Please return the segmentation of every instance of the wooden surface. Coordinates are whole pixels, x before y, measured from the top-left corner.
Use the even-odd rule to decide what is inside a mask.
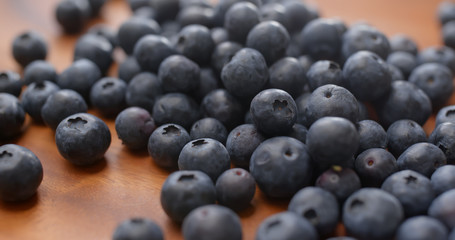
[[[44,178],[36,196],[26,202],[15,204],[0,202],[0,239],[67,239],[110,239],[114,229],[120,221],[135,216],[141,216],[153,219],[163,228],[166,239],[182,239],[179,226],[171,222],[162,210],[159,201],[161,185],[169,173],[156,167],[146,152],[134,153],[123,147],[117,137],[112,119],[105,119],[112,133],[112,143],[102,163],[88,168],[79,168],[70,164],[59,155],[55,145],[53,131],[46,127],[28,121],[28,129],[21,137],[9,142],[24,146],[33,151],[41,160],[44,168]],[[364,19],[390,36],[399,33],[406,33],[416,40],[421,49],[433,45],[441,45],[440,28],[435,17],[436,7],[439,1],[433,0],[313,0],[308,2],[317,5],[324,17],[339,17],[349,24]],[[60,72],[71,64],[73,48],[77,36],[67,36],[63,35],[54,19],[53,11],[57,0],[1,0],[0,5],[0,70],[12,69],[21,72],[20,68],[13,60],[10,49],[13,38],[24,30],[33,29],[43,34],[48,42],[50,48],[48,59]],[[264,218],[276,212],[285,210],[288,202],[267,199],[258,190],[251,207],[239,213],[242,221],[244,239],[254,239],[256,228]],[[91,21],[91,24],[102,22],[116,28],[131,14],[124,0],[112,0],[104,7],[100,18]],[[431,132],[434,122],[433,116],[425,126],[426,132]],[[344,234],[341,225],[337,230],[336,235]],[[116,70],[114,66],[109,75],[116,76]],[[121,60],[122,54],[116,53],[117,60]],[[450,103],[455,103],[453,97]]]

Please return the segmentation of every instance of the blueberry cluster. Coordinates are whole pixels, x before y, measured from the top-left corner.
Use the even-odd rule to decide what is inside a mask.
[[[93,165],[102,160],[111,142],[111,131],[100,118],[86,112],[93,107],[104,118],[115,118],[115,131],[125,147],[131,150],[147,150],[156,165],[171,172],[161,189],[161,205],[170,219],[181,224],[184,239],[242,239],[241,222],[235,212],[250,207],[257,187],[268,197],[290,199],[288,210],[265,219],[257,230],[256,239],[315,239],[331,236],[341,219],[349,235],[361,239],[449,239],[455,239],[455,166],[455,142],[455,106],[445,106],[453,93],[455,64],[455,3],[443,2],[438,10],[445,46],[419,50],[412,38],[398,34],[389,39],[378,29],[365,23],[348,26],[340,19],[320,18],[318,10],[296,0],[219,0],[215,6],[204,0],[128,0],[133,15],[115,31],[103,25],[96,25],[79,37],[74,49],[74,62],[60,73],[46,60],[47,44],[38,33],[31,31],[18,35],[12,46],[14,59],[24,68],[23,77],[12,71],[0,72],[0,138],[9,140],[21,134],[26,113],[37,123],[44,123],[55,132],[56,145],[62,157],[77,166]],[[0,198],[7,201],[25,200],[35,193],[42,179],[42,165],[28,149],[10,144],[0,147]],[[82,30],[89,17],[97,15],[106,0],[62,0],[56,8],[56,18],[66,32],[75,33]],[[161,230],[151,219],[133,218],[120,223],[112,239],[164,239]],[[435,128],[428,137],[423,128],[433,111],[437,112]],[[118,64],[118,77],[109,77],[105,74],[116,60]],[[115,48],[123,50],[127,57],[121,61],[113,58]]]

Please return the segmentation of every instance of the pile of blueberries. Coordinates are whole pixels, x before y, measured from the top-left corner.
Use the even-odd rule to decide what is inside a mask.
[[[12,71],[0,72],[0,138],[7,142],[22,133],[26,113],[37,123],[44,123],[54,131],[57,148],[63,157],[77,166],[93,165],[102,159],[111,142],[111,132],[100,118],[86,112],[91,106],[106,118],[115,118],[116,133],[126,147],[133,150],[147,150],[156,165],[171,172],[161,189],[161,205],[171,220],[181,224],[184,239],[242,239],[241,223],[235,212],[249,207],[257,186],[267,197],[290,199],[287,211],[270,216],[261,223],[256,233],[256,240],[279,239],[413,239],[455,239],[455,156],[455,105],[445,106],[453,93],[455,65],[455,2],[442,2],[438,10],[445,46],[419,50],[415,42],[405,35],[396,35],[388,39],[381,31],[364,22],[348,26],[339,19],[321,18],[317,9],[297,0],[219,0],[215,6],[204,0],[128,0],[134,14],[116,30],[97,24],[79,37],[74,49],[74,62],[59,74],[46,59],[47,45],[39,33],[29,31],[17,36],[12,45],[13,56],[24,69],[23,77]],[[0,198],[5,201],[23,201],[35,194],[44,175],[39,158],[26,148],[12,144],[0,145]],[[62,0],[56,8],[56,18],[66,33],[80,33],[92,16],[97,16],[106,0]],[[161,228],[148,218],[133,218],[122,222],[114,232],[113,239],[163,239]],[[128,57],[118,63],[118,77],[105,76],[114,61],[113,52],[116,48],[124,50]],[[428,137],[422,127],[433,112],[437,112],[435,129]],[[350,237],[331,237],[341,219]]]

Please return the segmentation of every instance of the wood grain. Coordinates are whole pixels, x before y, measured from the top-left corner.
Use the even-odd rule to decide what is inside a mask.
[[[156,221],[164,230],[166,239],[182,239],[180,227],[170,221],[161,208],[159,200],[161,185],[169,173],[156,167],[146,152],[131,152],[122,146],[115,132],[113,119],[104,119],[112,132],[112,142],[103,162],[89,168],[79,168],[72,165],[60,156],[55,145],[53,130],[27,120],[27,129],[21,137],[8,142],[25,146],[34,152],[41,160],[44,168],[44,178],[37,195],[28,201],[15,204],[0,202],[0,239],[68,239],[110,239],[114,229],[119,222],[129,217],[138,216],[148,217]],[[399,33],[406,33],[416,40],[420,48],[441,44],[440,29],[435,17],[436,7],[440,1],[432,0],[342,0],[310,0],[308,4],[316,4],[324,17],[339,17],[349,24],[364,19],[390,36]],[[60,72],[71,64],[74,44],[78,36],[64,36],[54,19],[54,9],[58,0],[2,0],[0,4],[0,27],[2,34],[0,41],[0,70],[12,69],[21,72],[20,68],[14,61],[11,55],[10,48],[13,38],[24,30],[33,29],[43,34],[48,42],[50,49],[48,59]],[[251,207],[240,213],[245,239],[253,239],[257,227],[263,219],[272,214],[286,209],[288,202],[284,200],[270,200],[258,190]],[[90,25],[103,22],[115,28],[131,15],[125,0],[111,0],[102,10],[101,17],[91,21]],[[434,115],[425,126],[427,133],[431,132],[434,122]],[[341,225],[334,235],[343,235],[344,231]],[[120,51],[116,55],[116,60],[121,61],[124,56]],[[110,76],[116,76],[116,66],[110,70]],[[451,104],[455,104],[455,99],[451,98]],[[100,116],[95,110],[89,111]]]

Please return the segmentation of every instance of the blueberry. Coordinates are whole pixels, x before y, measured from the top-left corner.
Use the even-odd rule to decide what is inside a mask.
[[[445,45],[453,49],[455,48],[455,21],[452,20],[443,25],[442,32],[442,36],[444,44]]]
[[[355,26],[350,27],[344,34],[342,40],[342,48],[341,50],[343,58],[346,59],[355,53],[364,50],[372,52],[378,55],[381,59],[386,59],[391,50],[390,44],[386,36],[381,32],[377,29],[371,26],[364,24],[360,24]]]
[[[231,209],[218,205],[205,205],[192,210],[184,220],[182,226],[182,231],[183,237],[187,240],[242,240],[242,228],[240,219]]]
[[[238,126],[231,131],[228,136],[226,143],[226,147],[231,158],[232,163],[236,166],[248,169],[249,168],[250,160],[252,154],[259,144],[265,140],[265,138],[257,129],[253,124],[244,124]]]
[[[416,143],[421,142],[427,142],[427,137],[425,132],[423,128],[419,124],[414,121],[406,119],[402,119],[404,120],[399,120],[394,122],[387,130],[387,145],[388,151],[392,153],[395,157],[399,157],[407,148]]]
[[[66,0],[58,2],[55,12],[57,21],[66,33],[74,34],[80,32],[85,26],[91,16],[92,12],[89,1],[87,0]]]
[[[213,183],[209,176],[202,172],[198,171],[177,171],[170,174],[165,181],[161,189],[161,194],[160,198],[162,207],[168,216],[175,222],[182,222],[184,219],[192,210],[205,205],[214,204],[216,200],[216,191]]]
[[[226,29],[222,27],[215,27],[211,29],[210,28],[212,38],[214,41],[215,45],[218,45],[229,40],[229,37]]]
[[[341,86],[343,85],[343,76],[342,71],[339,65],[335,62],[327,60],[321,60],[312,64],[306,74],[308,85],[311,91],[313,91],[319,87],[327,84],[331,84]]]
[[[373,148],[387,148],[387,134],[385,130],[376,122],[372,120],[364,120],[357,123],[357,129],[360,136],[358,154],[368,149]]]
[[[296,122],[305,126],[309,126],[308,120],[306,119],[305,112],[305,108],[307,103],[311,96],[311,92],[304,92],[304,93],[297,97],[295,100],[297,108],[297,118]]]
[[[315,228],[309,221],[293,212],[286,211],[286,212],[277,213],[268,217],[262,221],[257,230],[255,240],[273,240],[277,239],[284,240],[292,240],[296,239],[305,240],[314,240],[319,239],[318,234]]]
[[[133,12],[142,7],[152,6],[150,5],[150,0],[127,0],[127,2],[130,8]]]
[[[445,122],[454,122],[455,124],[455,105],[451,105],[443,107],[439,110],[436,116],[435,125],[437,126],[442,123]]]
[[[360,179],[354,170],[349,168],[345,168],[338,166],[333,166],[322,173],[317,179],[314,185],[330,192],[335,196],[338,201],[341,205],[350,195],[361,188],[361,184]]]
[[[170,169],[177,168],[179,155],[184,146],[188,143],[191,139],[187,131],[182,127],[176,124],[165,124],[155,129],[148,139],[148,146],[147,144],[148,151],[153,160],[157,165],[161,167]]]
[[[215,44],[211,36],[210,30],[206,27],[198,24],[192,24],[194,25],[189,25],[181,29],[176,38],[176,42],[174,44],[176,50],[181,54],[192,60],[201,66],[210,63],[211,56],[214,48],[215,48]]]
[[[442,240],[446,240],[448,236],[448,231],[442,223],[436,219],[426,216],[417,216],[408,219],[401,224],[397,231],[396,236],[396,240],[423,240],[427,239]]]
[[[443,193],[433,200],[428,210],[428,215],[437,219],[443,223],[450,229],[453,229],[455,226],[455,216],[453,213],[455,210],[455,206],[453,203],[455,200],[455,190],[453,189]]]
[[[100,12],[102,7],[106,2],[108,0],[91,0],[87,1],[89,2],[91,9],[91,13],[92,17],[98,16]]]
[[[221,72],[225,64],[229,62],[236,53],[238,51],[242,49],[242,45],[239,44],[231,41],[226,41],[221,43],[217,44],[212,54],[211,61],[211,65],[214,70],[218,73],[222,73]]]
[[[137,107],[131,107],[124,110],[118,114],[115,120],[115,128],[118,136],[124,145],[131,149],[142,149],[146,148],[150,136],[155,129],[155,124],[153,119],[147,110]]]
[[[242,123],[243,119],[243,114],[244,112],[241,103],[233,96],[229,92],[224,89],[217,89],[208,93],[203,99],[201,103],[201,112],[204,117],[210,117],[218,119],[228,130],[232,129]]]
[[[408,79],[409,76],[414,69],[417,65],[417,61],[415,55],[412,54],[408,52],[402,51],[395,51],[390,54],[387,59],[387,63],[388,63],[398,68],[402,73],[404,77],[404,79]]]
[[[106,74],[110,67],[113,61],[112,52],[113,54],[113,47],[109,41],[104,37],[92,34],[85,34],[78,39],[75,45],[74,54],[74,61],[85,58],[91,61],[97,65],[102,74]]]
[[[263,21],[250,30],[247,37],[246,42],[246,47],[255,49],[260,52],[263,56],[268,65],[271,65],[278,60],[285,56],[286,50],[289,44],[290,40],[289,34],[286,29],[279,23],[275,21]]]
[[[175,18],[178,13],[180,9],[180,0],[154,0],[150,2],[152,9],[153,7],[156,11],[156,20],[161,23],[167,20],[171,20]]]
[[[258,129],[263,132],[270,135],[281,135],[290,132],[296,120],[297,111],[297,107],[292,97],[285,91],[277,89],[268,89],[263,91],[262,91],[255,96],[251,102],[250,109],[254,122]]]
[[[348,162],[354,155],[357,151],[359,144],[359,135],[353,123],[344,118],[336,117],[323,117],[311,125],[308,132],[306,142],[313,161],[320,169],[324,170],[333,165],[342,165]]]
[[[352,123],[356,123],[358,121],[359,117],[358,103],[355,97],[348,90],[343,87],[337,86],[332,84],[328,84],[320,87],[314,90],[309,98],[306,102],[303,111],[304,123],[308,128],[317,120],[327,116],[341,117],[351,121]]]
[[[13,56],[17,63],[19,63],[22,67],[26,67],[30,63],[35,60],[42,60],[46,58],[47,54],[47,44],[43,37],[37,32],[33,31],[26,31],[17,36],[13,41],[12,46],[12,52]]]
[[[216,2],[218,3],[215,5],[214,24],[219,27],[224,26],[225,17],[226,13],[230,7],[236,3],[243,1],[241,0],[221,0]],[[245,0],[248,2],[252,3],[258,7],[262,6],[262,1],[260,0]]]
[[[380,187],[386,178],[392,174],[398,171],[398,167],[397,162],[394,156],[390,153],[384,149],[380,148],[371,148],[359,154],[355,160],[355,170],[359,176],[361,180],[363,186],[374,187]]]
[[[180,153],[178,159],[178,164],[179,170],[197,170],[201,171],[205,173],[216,183],[216,180],[222,173],[230,168],[230,159],[229,154],[223,144],[216,140],[208,138],[200,138],[187,143],[183,148]]]
[[[115,240],[138,240],[142,239],[155,240],[162,240],[164,239],[162,231],[160,227],[153,221],[147,218],[143,218],[135,217],[136,218],[131,218],[123,221],[117,226],[113,234],[112,239]]]
[[[388,95],[384,97],[381,101],[376,104],[376,110],[378,115],[379,121],[383,127],[387,128],[395,121],[403,119],[408,119],[416,122],[420,125],[423,125],[431,115],[432,109],[431,101],[425,92],[412,83],[405,81],[394,81],[391,85],[391,89]]]
[[[263,5],[259,8],[261,20],[263,21],[276,21],[283,25],[289,32],[290,24],[289,20],[290,20],[286,14],[286,9],[283,4],[282,2],[272,1],[267,2],[263,1]]]
[[[200,68],[196,63],[182,55],[172,55],[163,60],[163,61],[160,65],[158,72],[158,76],[159,80],[162,84],[163,90],[166,92],[177,92],[186,93],[194,91],[198,87],[199,83],[200,73]]]
[[[225,15],[224,24],[224,28],[228,31],[229,40],[244,44],[247,38],[248,34],[253,27],[260,23],[260,13],[258,8],[252,3],[244,1],[246,2],[239,2],[232,5],[227,11]]]
[[[131,56],[126,58],[123,62],[119,63],[118,68],[118,77],[128,83],[138,74],[141,73],[141,68],[135,57]]]
[[[162,36],[150,34],[139,39],[137,43],[134,48],[134,56],[142,70],[157,73],[160,65],[163,60],[169,56],[177,53],[173,48],[170,41],[166,38]]]
[[[455,9],[455,5],[453,2],[449,1],[443,1],[438,5],[437,14],[439,20],[441,24],[444,24],[452,20],[455,20],[455,13],[454,15]]]
[[[310,156],[306,145],[296,139],[289,137],[273,137],[261,143],[252,154],[250,162],[250,172],[255,179],[260,189],[264,192],[266,196],[277,198],[287,198],[292,196],[301,188],[309,185],[311,179],[312,165]]]
[[[403,209],[399,201],[392,195],[383,190],[372,188],[363,188],[352,194],[346,201],[343,207],[343,223],[348,233],[356,237],[363,239],[391,239],[394,235],[404,217]]]
[[[343,73],[344,85],[361,101],[375,101],[385,96],[392,89],[390,87],[392,80],[391,76],[385,61],[382,60],[379,56],[372,52],[366,51],[359,51],[352,54],[347,60],[343,69]]]
[[[403,74],[399,68],[394,65],[387,63],[386,64],[387,68],[390,74],[392,81],[405,80],[405,78]]]
[[[268,69],[264,58],[260,52],[250,48],[243,48],[235,53],[235,55],[223,66],[221,73],[221,79],[225,87],[231,94],[241,98],[249,98],[253,97],[261,91],[266,84],[269,77]]]
[[[305,187],[297,192],[292,198],[289,204],[288,209],[289,211],[294,212],[305,218],[314,225],[320,235],[323,236],[329,234],[334,231],[337,225],[340,213],[339,212],[339,206],[337,200],[333,194],[321,188],[315,187]]]
[[[222,123],[218,120],[214,118],[202,118],[194,123],[191,128],[190,133],[190,135],[193,140],[201,138],[210,138],[218,141],[225,145],[228,133],[227,130]]]
[[[118,42],[120,47],[130,56],[135,50],[135,56],[139,59],[136,53],[135,46],[141,38],[147,35],[152,34],[159,34],[161,30],[159,24],[155,21],[151,19],[147,19],[135,17],[132,17],[121,24],[118,30],[117,35]]]
[[[434,144],[435,145],[441,150],[442,150],[445,155],[447,159],[447,163],[450,164],[454,164],[455,162],[455,153],[454,149],[455,139],[455,124],[450,122],[446,122],[448,123],[444,123],[440,124],[434,129],[429,138],[429,142]]]
[[[21,133],[22,129],[25,119],[25,115],[26,113],[16,97],[8,93],[0,93],[0,139],[5,138],[11,138]]]
[[[58,76],[57,83],[62,89],[71,89],[77,92],[87,101],[89,101],[90,91],[94,83],[101,78],[101,74],[100,70],[95,63],[87,59],[80,59],[75,61]]]
[[[452,49],[446,46],[441,46],[443,47],[429,47],[419,52],[417,56],[417,61],[419,66],[420,65],[426,63],[439,63],[446,66],[447,67],[453,72],[451,73],[455,73],[455,50]]]
[[[216,189],[217,199],[219,204],[223,205],[235,210],[242,210],[248,207],[255,194],[256,186],[255,180],[251,174],[247,171],[243,169],[239,168],[233,168],[227,170],[220,175],[217,180],[215,185]]]
[[[33,196],[36,192],[43,178],[43,168],[41,163],[35,154],[25,147],[13,144],[7,144],[0,147],[0,199],[13,202],[26,200]]]
[[[52,94],[61,89],[57,85],[52,82],[48,81],[41,82],[36,82],[32,83],[27,87],[22,95],[21,100],[22,105],[25,111],[31,116],[34,121],[39,122],[43,122],[41,115],[41,110],[47,99]]]
[[[219,78],[219,74],[217,74],[211,69],[213,68],[202,68],[201,67],[200,72],[198,87],[190,94],[199,102],[201,102],[204,97],[213,90],[221,88],[221,81]]]
[[[439,167],[447,163],[446,157],[443,151],[433,144],[429,143],[421,142],[423,143],[417,143],[411,146],[404,151],[397,160],[398,166],[400,170],[407,169],[413,170],[422,174],[428,177]]]
[[[161,83],[156,75],[148,72],[142,72],[133,77],[129,84],[128,84],[125,96],[126,102],[128,106],[136,106],[141,107],[145,109],[151,113],[153,112],[153,107],[155,103],[157,98],[161,96],[163,92]]]
[[[90,94],[90,101],[94,107],[100,111],[103,115],[108,116],[116,116],[120,112],[126,107],[126,103],[125,96],[127,90],[127,86],[124,81],[117,78],[110,77],[106,77],[97,81],[92,87]]]
[[[394,52],[400,51],[407,52],[415,56],[417,55],[418,51],[418,47],[416,43],[413,39],[408,36],[404,34],[396,34],[390,38],[390,41],[391,51]]]
[[[305,3],[298,1],[285,1],[284,0],[283,5],[285,8],[285,15],[287,16],[289,24],[287,27],[288,32],[291,33],[296,33],[301,31],[304,27],[310,20],[310,12],[308,8],[305,4]]]
[[[314,62],[314,60],[308,55],[303,55],[299,57],[298,58],[299,62],[302,66],[304,69],[306,74],[308,72],[311,66]]]
[[[308,129],[304,126],[301,124],[295,123],[292,128],[292,129],[288,134],[287,136],[294,138],[302,142],[302,143],[306,143],[306,138],[308,131]]]
[[[61,121],[69,116],[74,114],[79,113],[87,112],[88,107],[81,95],[74,91],[69,89],[63,89],[53,92],[46,100],[44,104],[41,109],[41,117],[44,123],[52,129],[55,130]]]
[[[193,5],[192,6],[188,6],[181,9],[178,14],[176,18],[182,27],[193,24],[199,24],[207,27],[210,28],[214,25],[213,23],[213,19],[214,11],[212,7]]]
[[[433,188],[436,195],[439,195],[445,192],[455,188],[455,166],[451,165],[447,165],[440,167],[435,170],[435,171],[431,176],[431,184]]]
[[[56,82],[57,80],[57,75],[56,70],[54,66],[48,62],[41,60],[36,60],[28,64],[26,68],[25,66],[24,73],[24,84],[28,85],[34,82],[38,82],[37,83],[45,81]]]
[[[323,18],[313,20],[304,26],[300,34],[300,47],[302,52],[308,54],[312,59],[317,60],[338,60],[340,56],[342,41],[342,35],[338,29],[338,28],[331,19]]]
[[[384,181],[381,187],[384,190],[392,194],[399,200],[402,205],[404,212],[407,217],[426,214],[428,208],[435,197],[435,194],[429,179],[423,175],[414,171],[410,170],[402,170],[391,175]]]
[[[23,82],[22,81],[19,74],[13,71],[4,71],[0,72],[0,93],[8,93],[17,97],[21,94]]]
[[[96,24],[88,29],[87,33],[90,34],[96,35],[104,38],[109,41],[110,45],[111,43],[112,48],[114,48],[118,46],[117,33],[115,29],[115,31],[105,24]],[[104,0],[94,0],[97,1],[106,1]]]
[[[169,93],[164,95],[157,99],[153,107],[152,115],[158,126],[167,123],[174,123],[180,125],[186,129],[190,129],[193,124],[200,118],[199,106],[192,98],[184,94],[180,93]]]
[[[297,97],[303,92],[304,88],[303,86],[306,84],[307,80],[304,70],[296,58],[289,57],[285,57],[275,62],[269,69],[269,75],[268,88],[274,88],[281,89],[289,93],[292,97]]]

